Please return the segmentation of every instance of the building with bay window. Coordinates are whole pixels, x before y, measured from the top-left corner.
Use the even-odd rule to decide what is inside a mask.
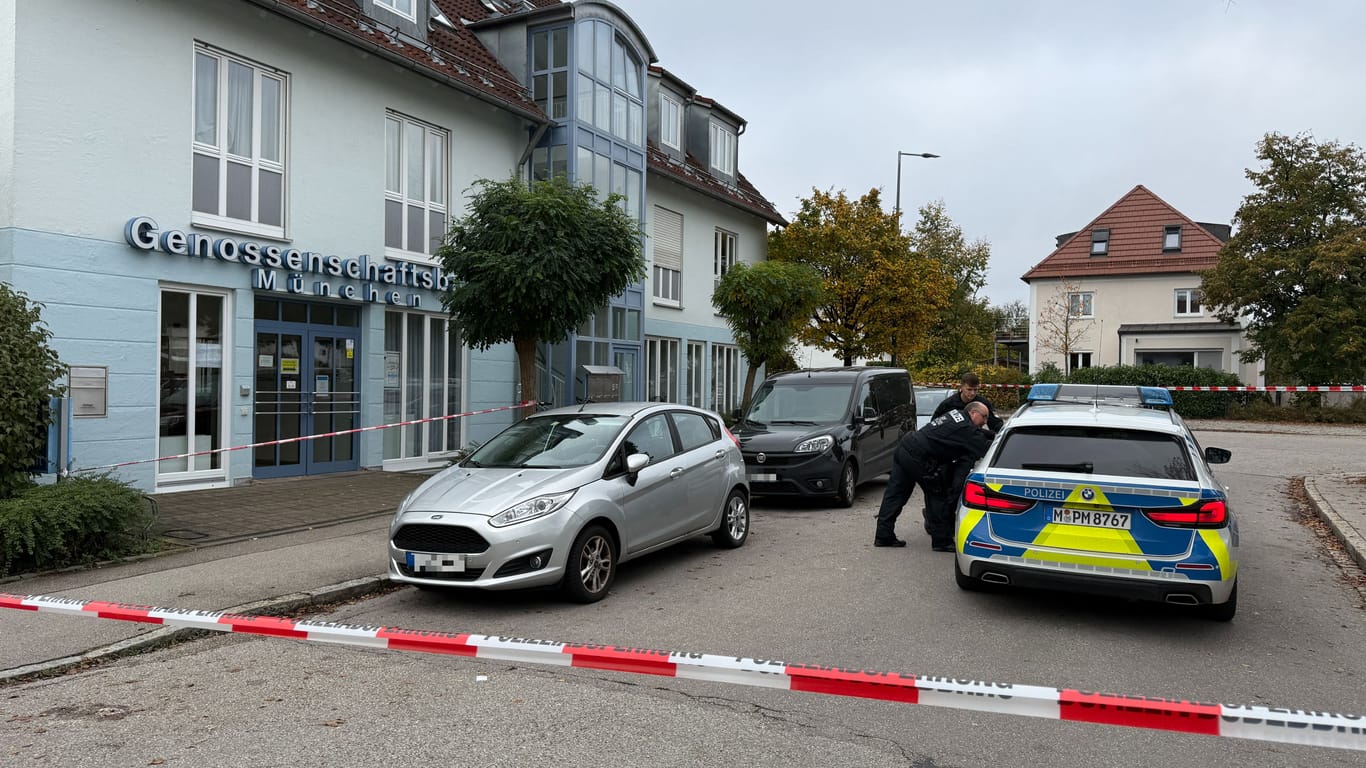
[[[625,397],[675,400],[723,410],[732,405],[743,362],[709,300],[712,283],[731,263],[763,259],[767,226],[783,219],[735,168],[743,120],[659,70],[645,34],[609,2],[470,0],[153,0],[124,4],[73,0],[0,4],[0,29],[13,44],[0,65],[0,279],[39,302],[55,348],[71,370],[70,469],[119,465],[117,475],[152,492],[366,468],[401,470],[441,466],[455,449],[484,440],[513,419],[511,410],[460,418],[442,417],[517,403],[517,364],[511,344],[471,351],[440,304],[448,279],[432,256],[475,179],[560,175],[622,197],[626,210],[642,224],[650,276],[611,301],[562,342],[537,350],[543,398],[566,404],[584,397],[583,365],[609,365],[622,370]],[[665,137],[657,113],[668,94],[670,101]]]

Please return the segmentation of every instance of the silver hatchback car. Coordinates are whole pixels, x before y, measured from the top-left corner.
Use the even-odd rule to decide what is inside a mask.
[[[664,403],[592,403],[538,413],[505,429],[462,461],[427,480],[400,504],[389,528],[389,575],[392,580],[427,587],[506,589],[559,585],[573,601],[594,602],[606,596],[620,563],[705,533],[721,547],[736,548],[744,544],[750,531],[749,492],[739,445],[716,414],[687,406]]]

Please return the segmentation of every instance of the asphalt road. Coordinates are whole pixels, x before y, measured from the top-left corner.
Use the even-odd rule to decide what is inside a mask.
[[[569,605],[546,593],[434,594],[407,588],[334,610],[331,621],[657,648],[1108,692],[1366,714],[1366,616],[1361,596],[1310,529],[1298,523],[1287,478],[1308,473],[1366,471],[1362,437],[1200,432],[1201,443],[1234,449],[1233,462],[1215,469],[1230,489],[1242,530],[1240,612],[1231,624],[1211,622],[1175,609],[1037,593],[974,594],[953,586],[951,555],[932,552],[919,528],[917,495],[898,527],[913,546],[897,550],[870,546],[881,482],[865,485],[851,511],[793,504],[757,504],[751,540],[738,551],[717,550],[704,537],[623,567],[611,597],[592,606]],[[36,765],[371,765],[376,764],[673,766],[990,765],[1111,766],[1190,764],[1361,766],[1363,753],[1033,719],[647,676],[354,649],[263,638],[224,637],[194,642],[77,674],[0,691],[0,757]]]

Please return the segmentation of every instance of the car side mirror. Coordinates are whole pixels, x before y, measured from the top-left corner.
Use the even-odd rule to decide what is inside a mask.
[[[867,406],[866,406],[861,409],[859,420],[865,423],[874,423],[878,421],[880,416],[876,408]]]
[[[626,460],[627,472],[631,475],[637,474],[650,463],[650,457],[646,454],[640,453],[636,453],[628,456]]]
[[[1204,457],[1206,462],[1210,464],[1223,464],[1230,461],[1232,453],[1231,450],[1214,447],[1206,447],[1204,450]]]

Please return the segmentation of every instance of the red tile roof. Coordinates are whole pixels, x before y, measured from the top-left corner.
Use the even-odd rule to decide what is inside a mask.
[[[1117,276],[1157,273],[1192,273],[1213,267],[1223,243],[1203,227],[1167,203],[1142,185],[1138,185],[1022,276],[1023,281],[1046,278],[1097,276]],[[1181,252],[1163,252],[1164,229],[1169,225],[1182,225]],[[1109,229],[1108,253],[1104,256],[1091,256],[1091,232],[1095,229]]]
[[[374,47],[382,54],[403,59],[432,76],[449,82],[456,87],[536,121],[549,122],[543,111],[533,101],[525,85],[517,81],[452,13],[452,9],[465,3],[436,0],[456,29],[434,23],[425,41],[398,33],[393,27],[361,14],[354,3],[343,0],[252,0],[258,4],[362,47]]]
[[[785,226],[789,223],[780,215],[774,205],[763,196],[743,175],[737,172],[738,185],[730,185],[712,175],[708,169],[691,154],[687,154],[685,162],[679,162],[660,150],[654,142],[650,140],[647,147],[647,164],[648,170],[697,191],[750,212],[775,225]]]

